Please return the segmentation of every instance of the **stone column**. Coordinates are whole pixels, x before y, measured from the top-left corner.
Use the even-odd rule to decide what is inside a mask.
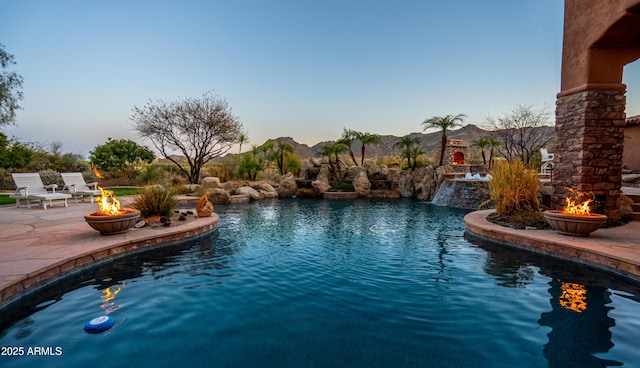
[[[556,102],[555,153],[552,183],[555,189],[551,204],[557,209],[562,208],[567,192],[565,187],[571,187],[584,192],[593,192],[602,211],[608,215],[610,221],[617,222],[621,217],[619,199],[621,192],[621,175],[625,117],[625,85],[620,85],[621,89],[601,90],[586,90],[566,95],[560,94]]]

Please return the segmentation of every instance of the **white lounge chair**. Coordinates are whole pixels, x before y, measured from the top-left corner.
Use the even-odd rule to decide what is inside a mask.
[[[550,173],[550,171],[553,167],[554,154],[553,153],[549,153],[547,149],[546,148],[542,148],[540,149],[542,165],[541,168],[541,173],[546,174]]]
[[[39,173],[11,173],[16,184],[17,188],[15,193],[10,195],[10,198],[16,199],[16,207],[20,207],[20,201],[23,200],[26,202],[27,208],[31,208],[31,202],[36,201],[41,202],[43,208],[47,210],[47,200],[51,206],[53,200],[64,200],[64,206],[68,207],[67,199],[72,197],[70,194],[55,192],[55,190],[58,186],[57,184],[53,184],[45,186],[40,177]],[[53,190],[50,192],[47,190],[49,189]]]
[[[62,178],[65,184],[63,191],[67,191],[75,198],[77,203],[79,198],[84,202],[84,196],[89,196],[92,204],[94,201],[94,196],[98,196],[101,195],[101,192],[98,188],[98,182],[86,183],[84,178],[80,172],[73,172],[71,173],[61,173]]]

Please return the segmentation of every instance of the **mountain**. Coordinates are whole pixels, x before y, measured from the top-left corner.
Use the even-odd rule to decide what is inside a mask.
[[[399,152],[393,148],[394,144],[399,141],[401,137],[392,135],[381,135],[381,143],[378,145],[368,145],[366,148],[366,157],[375,159],[387,156],[399,155]],[[459,129],[447,131],[447,135],[449,139],[458,139],[469,145],[474,141],[484,137],[490,136],[491,132],[472,124],[469,124]],[[331,143],[335,143],[335,141],[327,141],[318,143],[312,146],[305,144],[296,142],[292,137],[282,137],[269,140],[284,142],[292,147],[294,152],[299,158],[304,159],[312,157],[318,153],[324,145]],[[421,144],[425,151],[425,156],[430,157],[435,156],[440,151],[441,134],[440,130],[432,133],[410,133],[411,138],[421,138]],[[545,135],[549,136],[553,142],[554,126],[546,126],[535,129],[543,129]],[[359,141],[355,140],[352,146],[356,158],[360,159],[361,145]]]

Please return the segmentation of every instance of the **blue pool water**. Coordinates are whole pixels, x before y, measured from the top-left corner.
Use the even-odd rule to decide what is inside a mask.
[[[282,200],[230,206],[215,206],[221,220],[218,231],[205,238],[124,259],[60,283],[17,308],[0,312],[0,345],[6,354],[10,347],[23,347],[25,356],[0,356],[0,367],[394,367],[571,367],[638,366],[640,362],[640,289],[603,273],[511,249],[465,240],[463,217],[466,212],[409,200],[364,200],[344,201]],[[111,329],[95,335],[82,331],[86,322],[108,312],[117,321]],[[38,346],[45,355],[26,355]]]

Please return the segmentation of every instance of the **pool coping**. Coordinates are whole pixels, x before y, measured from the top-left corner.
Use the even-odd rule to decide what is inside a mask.
[[[93,205],[70,203],[68,208],[56,207],[45,209],[32,207],[31,209],[1,206],[0,211],[0,223],[4,222],[0,235],[0,309],[17,301],[21,298],[39,290],[56,281],[103,263],[107,263],[133,253],[169,246],[185,240],[199,238],[217,230],[219,217],[215,212],[211,217],[195,218],[179,225],[167,227],[147,227],[138,229],[134,228],[123,234],[111,235],[101,235],[86,224],[82,214],[90,212]]]
[[[640,222],[631,222],[621,226],[601,229],[591,233],[588,238],[562,235],[553,230],[522,230],[506,227],[489,222],[486,217],[496,210],[482,210],[469,213],[464,218],[467,236],[511,247],[546,255],[589,266],[630,280],[637,283],[640,281]]]

